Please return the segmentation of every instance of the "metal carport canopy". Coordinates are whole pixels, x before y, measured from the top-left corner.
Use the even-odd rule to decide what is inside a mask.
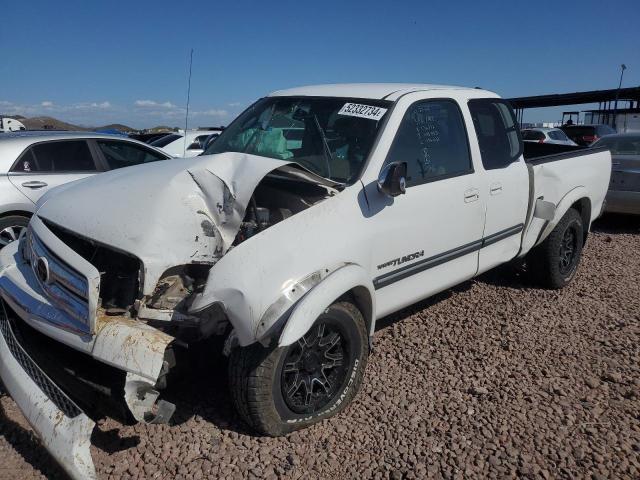
[[[594,103],[613,101],[616,99],[617,88],[607,90],[598,90],[582,92],[521,97],[507,99],[515,109],[535,108]],[[640,102],[640,86],[636,87],[621,88],[618,93],[618,101],[633,101]]]

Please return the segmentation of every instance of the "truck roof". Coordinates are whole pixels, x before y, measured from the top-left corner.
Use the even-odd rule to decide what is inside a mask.
[[[353,83],[349,84],[329,84],[305,86],[276,91],[270,94],[270,96],[298,96],[343,97],[375,99],[384,99],[394,101],[404,94],[415,91],[444,90],[467,91],[477,93],[480,91],[486,92],[486,90],[475,88],[432,84],[390,83]]]

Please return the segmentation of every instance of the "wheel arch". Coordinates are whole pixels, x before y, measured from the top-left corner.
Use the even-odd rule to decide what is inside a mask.
[[[3,218],[11,216],[20,216],[28,218],[30,218],[33,216],[33,212],[31,212],[24,210],[8,210],[10,211],[5,211],[1,213],[0,214],[0,219]]]
[[[587,197],[582,197],[574,202],[569,208],[575,209],[580,215],[582,220],[583,226],[583,245],[586,244],[587,237],[590,230],[591,218],[591,200]]]
[[[548,222],[538,238],[536,245],[538,245],[544,241],[570,208],[576,209],[580,215],[583,223],[583,243],[585,243],[590,228],[592,216],[592,203],[587,190],[584,186],[579,186],[568,192],[558,203],[555,209],[554,217],[552,221]]]
[[[282,329],[278,341],[278,346],[287,346],[301,338],[311,327],[317,318],[329,305],[342,298],[349,298],[361,312],[365,320],[369,334],[371,338],[375,324],[375,300],[373,282],[361,266],[353,264],[347,264],[329,275],[297,302]]]

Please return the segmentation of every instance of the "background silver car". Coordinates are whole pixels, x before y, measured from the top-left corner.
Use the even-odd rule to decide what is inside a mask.
[[[609,189],[607,194],[605,211],[615,213],[640,214],[640,134],[635,133],[607,135],[596,142],[591,147],[606,147],[610,149],[612,156],[612,171]]]
[[[169,159],[169,155],[158,149],[137,141],[117,136],[83,132],[18,132],[0,134],[0,248],[17,239],[22,229],[26,226],[38,200],[45,192],[54,187],[105,171],[153,161]]]
[[[530,142],[576,146],[578,145],[570,139],[560,128],[537,127],[533,128],[524,129],[521,131],[524,142]]]

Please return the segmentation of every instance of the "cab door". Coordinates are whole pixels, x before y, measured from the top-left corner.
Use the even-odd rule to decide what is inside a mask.
[[[409,106],[405,112],[384,163],[407,162],[406,193],[392,198],[379,191],[375,181],[365,187],[370,209],[369,222],[373,222],[372,275],[377,295],[378,315],[382,316],[473,277],[476,272],[484,222],[484,203],[473,167],[464,120],[460,107],[456,101],[449,99],[418,100]]]
[[[522,155],[522,141],[513,111],[503,100],[496,98],[471,99],[468,104],[472,119],[483,170],[479,176],[481,195],[486,198],[486,220],[483,238],[483,243],[479,256],[479,273],[511,260],[518,254],[521,246],[521,235],[527,213],[529,198],[529,174]]]
[[[86,140],[82,139],[75,140],[60,140],[38,143],[28,148],[20,157],[9,174],[9,179],[13,185],[35,204],[46,191],[54,187],[95,174],[98,169]]]

